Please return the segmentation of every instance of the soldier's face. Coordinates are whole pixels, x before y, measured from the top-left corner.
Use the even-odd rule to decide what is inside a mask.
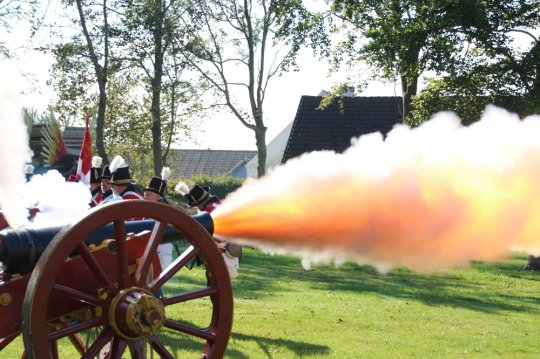
[[[112,189],[113,193],[118,195],[120,194],[126,189],[127,185],[123,185],[115,184],[113,186],[112,184]]]
[[[151,191],[144,191],[144,200],[155,201],[159,201],[161,197],[160,196],[160,195]]]
[[[102,179],[101,182],[101,186],[102,192],[105,192],[111,189],[110,179]]]

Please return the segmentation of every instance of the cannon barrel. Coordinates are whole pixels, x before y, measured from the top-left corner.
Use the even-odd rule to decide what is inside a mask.
[[[14,273],[23,274],[31,272],[47,245],[52,241],[54,237],[63,227],[46,227],[48,228],[11,230],[5,230],[0,232],[0,266],[5,273],[16,274]],[[85,243],[89,245],[93,244],[98,245],[105,240],[114,238],[114,228],[113,223],[110,223],[95,231],[85,239]],[[146,230],[151,231],[155,225],[155,220],[142,220],[140,221],[130,221],[126,222],[126,233],[139,233]],[[213,222],[211,217],[207,212],[203,212],[191,217],[200,224],[212,235],[214,228]],[[184,235],[169,225],[162,239],[162,243],[170,243],[186,239]]]

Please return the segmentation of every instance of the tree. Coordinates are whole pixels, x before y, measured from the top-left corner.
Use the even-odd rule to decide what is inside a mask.
[[[342,21],[341,25],[352,28],[352,32],[338,47],[335,54],[334,62],[339,65],[345,55],[353,62],[364,61],[375,70],[380,78],[389,80],[400,78],[402,91],[404,118],[408,117],[412,108],[412,99],[417,94],[419,78],[423,72],[430,70],[439,73],[453,68],[456,56],[464,47],[469,34],[469,22],[478,23],[483,16],[484,7],[482,2],[466,0],[455,1],[451,0],[437,0],[431,1],[415,0],[409,1],[391,0],[387,1],[373,0],[335,0],[332,4],[332,12]],[[336,27],[338,31],[343,27]]]
[[[108,18],[109,14],[107,0],[101,2],[84,2],[80,0],[66,0],[65,5],[69,7],[76,7],[77,19],[68,17],[79,31],[68,35],[69,40],[65,40],[63,35],[55,29],[58,36],[62,41],[52,46],[52,52],[56,60],[52,70],[54,81],[60,100],[57,109],[64,110],[68,109],[70,114],[79,118],[83,118],[85,112],[90,111],[93,92],[92,87],[97,84],[98,95],[97,102],[97,113],[95,127],[95,143],[98,155],[103,158],[104,163],[108,163],[104,139],[105,116],[107,109],[107,83],[110,73],[109,22]],[[73,102],[80,107],[74,109]],[[65,15],[69,15],[68,8]],[[66,116],[65,111],[61,116]],[[63,32],[64,28],[59,29]]]
[[[482,111],[487,103],[492,103],[524,115],[540,111],[540,41],[536,33],[540,28],[540,3],[533,1],[522,1],[511,4],[503,3],[491,3],[486,10],[485,21],[470,28],[471,46],[451,72],[439,79],[432,79],[424,92],[415,99],[415,123],[424,121],[437,111],[451,109],[459,113],[466,123],[478,120]],[[514,37],[517,33],[523,38],[518,47]]]
[[[5,27],[11,27],[10,21],[17,20],[24,18],[30,18],[34,14],[35,8],[37,4],[37,0],[0,0],[0,26]]]
[[[16,21],[26,20],[30,22],[36,12],[37,4],[37,0],[0,0],[0,28],[9,32]],[[5,43],[0,40],[0,58],[6,58],[10,57],[10,52]],[[21,24],[17,22],[17,26],[21,26]]]
[[[120,39],[121,54],[122,58],[129,66],[128,71],[142,72],[143,84],[150,95],[151,130],[154,175],[159,175],[163,166],[166,161],[169,148],[178,131],[178,98],[185,100],[190,97],[189,92],[196,92],[197,89],[181,79],[185,64],[176,60],[174,55],[177,51],[176,47],[179,42],[174,40],[184,33],[181,23],[175,20],[185,9],[186,3],[175,0],[129,1],[119,0],[116,6],[123,11],[121,24],[116,30]],[[167,124],[167,132],[163,138],[163,124]],[[169,114],[169,120],[164,120],[163,114]],[[166,101],[162,103],[164,94]]]
[[[179,50],[185,59],[201,76],[218,100],[212,103],[209,107],[216,108],[226,108],[246,127],[254,132],[258,154],[258,177],[265,175],[266,164],[266,129],[264,113],[264,102],[267,88],[271,79],[296,66],[295,59],[300,48],[308,39],[308,35],[317,36],[325,33],[312,30],[321,22],[317,15],[312,15],[306,10],[301,1],[293,0],[276,1],[272,0],[253,1],[219,0],[195,0],[191,9],[182,18],[190,31],[188,41],[179,46]]]

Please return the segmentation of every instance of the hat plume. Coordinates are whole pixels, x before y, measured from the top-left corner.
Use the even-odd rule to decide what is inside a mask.
[[[175,187],[175,191],[180,194],[185,195],[189,193],[189,189],[188,185],[184,182],[179,182]]]
[[[93,156],[92,159],[92,167],[95,168],[100,168],[102,163],[102,158],[99,156]]]
[[[124,159],[119,155],[118,155],[114,157],[109,167],[111,173],[115,173],[118,168],[125,167],[127,166]]]
[[[162,168],[161,177],[163,181],[167,181],[170,175],[170,173],[171,171],[169,167],[164,167]]]

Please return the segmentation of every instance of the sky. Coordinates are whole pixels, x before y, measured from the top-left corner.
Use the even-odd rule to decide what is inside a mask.
[[[264,106],[265,122],[268,128],[267,133],[267,144],[280,133],[294,118],[302,95],[316,96],[323,90],[329,90],[333,84],[339,81],[341,74],[329,75],[326,61],[315,58],[310,50],[304,50],[298,60],[300,71],[287,73],[279,78],[274,78],[269,85]],[[0,32],[0,36],[7,41],[11,51],[15,54],[17,65],[27,73],[28,84],[24,85],[25,107],[34,107],[41,110],[54,100],[54,91],[46,85],[49,69],[53,62],[52,57],[25,48],[39,45],[41,41],[45,41],[44,32],[39,32],[30,40],[28,29],[22,26],[15,26],[9,34]],[[256,150],[254,132],[245,127],[235,117],[221,114],[212,118],[202,121],[202,131],[194,131],[200,134],[192,141],[188,141],[178,144],[178,148],[185,148],[247,150]],[[392,84],[373,83],[360,95],[365,96],[400,96],[399,87]]]

